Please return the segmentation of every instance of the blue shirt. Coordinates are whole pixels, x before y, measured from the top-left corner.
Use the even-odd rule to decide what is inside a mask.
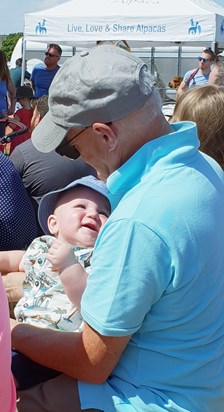
[[[0,83],[0,113],[5,112],[7,112],[8,108],[7,107],[7,101],[6,97],[7,93],[7,85],[5,80],[1,80]]]
[[[22,249],[26,248],[37,235],[37,224],[34,209],[19,175],[12,163],[7,157],[0,152],[0,250],[7,250]]]
[[[211,73],[207,74],[203,74],[200,69],[197,72],[193,78],[190,82],[189,81],[191,75],[196,69],[188,71],[186,74],[185,74],[183,79],[186,84],[187,82],[189,88],[196,86],[206,84],[208,83],[209,75]],[[188,83],[189,82],[189,84]]]
[[[57,65],[54,69],[50,70],[46,67],[44,63],[38,63],[33,69],[31,76],[31,80],[34,86],[35,94],[33,95],[37,98],[40,98],[41,96],[48,95],[49,89],[49,88],[54,77],[58,70],[59,70],[60,66]]]
[[[81,303],[81,312],[85,321],[102,335],[111,336],[133,335],[109,379],[104,384],[98,385],[78,382],[82,409],[94,408],[106,411],[151,412],[163,411],[182,412],[222,412],[224,403],[224,255],[223,251],[224,237],[224,175],[219,165],[212,159],[198,151],[199,143],[194,122],[172,124],[173,133],[148,142],[121,167],[109,177],[108,184],[114,209],[98,238],[91,263],[92,269]]]
[[[16,88],[20,86],[21,84],[22,67],[17,66],[11,69],[10,70],[10,75],[13,82]],[[24,78],[29,80],[31,76],[29,72],[26,69],[25,72]]]

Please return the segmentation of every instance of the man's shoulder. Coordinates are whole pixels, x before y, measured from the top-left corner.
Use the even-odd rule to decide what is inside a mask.
[[[36,64],[33,69],[32,73],[36,71],[46,70],[46,67],[44,63],[42,62],[40,62]]]
[[[184,80],[186,78],[187,79],[195,72],[199,69],[195,68],[193,69],[192,69],[186,72],[184,76]]]
[[[52,69],[48,70],[48,71],[52,73],[56,73],[60,68],[61,66],[58,65]]]
[[[16,80],[20,78],[21,72],[21,68],[17,67],[13,67],[15,68],[11,68],[10,71],[11,78],[14,80],[14,79]]]
[[[35,152],[35,148],[32,143],[31,139],[27,139],[26,141],[16,146],[11,155],[10,154],[10,159],[12,162],[16,159],[21,159],[23,156],[23,159],[26,158],[27,154],[29,156],[34,150]]]

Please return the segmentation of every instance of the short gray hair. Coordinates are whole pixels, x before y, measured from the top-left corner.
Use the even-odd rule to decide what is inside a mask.
[[[156,82],[156,81],[155,77],[151,74],[147,66],[146,65],[142,67],[140,72],[139,79],[140,88],[143,94],[149,95],[149,97],[146,103],[146,106],[151,109],[149,111],[149,116],[148,120],[153,120],[158,114],[161,110],[162,106],[162,102],[161,97],[158,91],[155,86]]]

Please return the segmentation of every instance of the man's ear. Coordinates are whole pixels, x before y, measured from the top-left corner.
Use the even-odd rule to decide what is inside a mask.
[[[41,117],[39,113],[37,113],[36,109],[34,109],[33,116],[31,120],[32,131],[33,129],[34,131],[34,129],[39,123],[41,119]]]
[[[55,236],[57,235],[59,230],[58,229],[58,224],[56,216],[52,214],[52,215],[49,216],[47,221],[48,227],[49,230],[51,234]]]
[[[41,118],[40,114],[36,114],[35,118],[34,119],[34,126],[36,127],[39,123],[41,119]]]
[[[93,131],[100,134],[102,139],[108,147],[108,149],[112,151],[113,150],[116,148],[118,140],[117,141],[117,136],[111,125],[106,124],[102,123],[94,123],[92,126]]]

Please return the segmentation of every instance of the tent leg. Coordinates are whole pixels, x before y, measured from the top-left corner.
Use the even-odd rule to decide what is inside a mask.
[[[26,62],[25,58],[26,54],[26,39],[25,41],[23,36],[22,47],[22,66],[21,81],[21,85],[24,85],[25,72]]]

